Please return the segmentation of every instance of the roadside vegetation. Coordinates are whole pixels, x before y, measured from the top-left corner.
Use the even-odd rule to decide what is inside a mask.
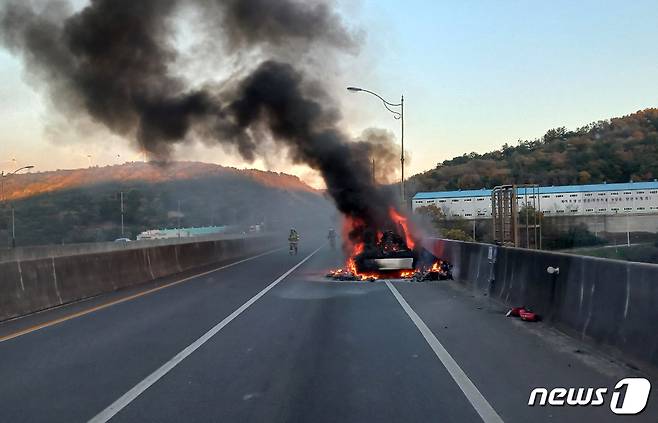
[[[438,163],[434,169],[411,177],[408,181],[409,192],[491,188],[497,185],[517,183],[535,183],[547,186],[559,185],[652,180],[658,177],[658,107],[637,112],[628,116],[595,122],[574,130],[569,130],[564,127],[549,130],[543,137],[532,140],[518,140],[515,145],[505,144],[500,149],[483,154],[471,153]]]
[[[473,221],[469,221],[461,217],[447,217],[443,210],[435,205],[430,205],[417,208],[416,213],[424,229],[432,235],[440,236],[444,238],[465,241],[473,241]],[[490,228],[491,224],[484,222],[475,222],[475,240],[487,242],[491,240]]]

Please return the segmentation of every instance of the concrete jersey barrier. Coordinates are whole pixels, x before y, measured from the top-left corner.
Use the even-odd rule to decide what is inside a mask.
[[[269,250],[275,243],[275,238],[271,236],[252,237],[188,242],[142,248],[133,248],[113,251],[0,262],[0,321],[24,315],[101,294],[145,283],[159,278],[202,267],[231,261]]]
[[[649,365],[658,370],[658,340],[656,325],[658,321],[658,265],[604,259],[566,254],[439,239],[428,239],[425,243],[426,247],[439,257],[449,260],[454,266],[453,272],[455,279],[469,288],[485,293],[511,306],[526,306],[542,315],[546,322],[573,336],[621,353],[625,356]],[[559,268],[559,274],[547,274],[548,266]]]
[[[259,233],[237,234],[233,233],[231,234],[212,234],[190,237],[157,239],[126,242],[106,242],[84,243],[57,245],[41,245],[12,248],[0,248],[0,263],[9,261],[26,260],[45,258],[78,255],[85,255],[95,253],[105,253],[115,251],[121,251],[133,249],[140,249],[177,244],[187,244],[191,242],[214,241],[232,239],[241,239],[254,237],[271,236],[275,234],[271,233]]]

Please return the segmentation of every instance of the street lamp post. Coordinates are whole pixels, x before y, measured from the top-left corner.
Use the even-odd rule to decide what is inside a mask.
[[[122,190],[120,193],[120,201],[121,221],[121,236],[122,238],[125,237],[124,232],[124,194]]]
[[[403,207],[406,208],[405,186],[404,165],[404,96],[401,96],[400,103],[393,103],[386,100],[383,97],[376,93],[366,89],[351,86],[346,89],[352,92],[364,92],[372,95],[380,99],[383,103],[385,108],[392,113],[394,118],[401,121],[401,152],[400,156],[401,170],[401,202]],[[399,111],[392,109],[394,108],[399,108]]]
[[[15,209],[12,204],[11,210],[12,226],[12,248],[15,248],[15,243],[16,245],[15,238]]]
[[[4,171],[0,172],[0,176],[1,194],[2,198],[3,206],[5,205],[6,201],[4,190],[4,182],[5,178],[13,175],[23,170],[27,170],[35,167],[33,165],[29,165],[17,169],[11,172],[5,174]],[[15,234],[15,209],[12,202],[11,209],[12,231],[12,248],[15,248],[16,241]]]
[[[181,236],[181,202],[182,201],[178,200],[178,205],[177,220],[178,236],[179,240]]]

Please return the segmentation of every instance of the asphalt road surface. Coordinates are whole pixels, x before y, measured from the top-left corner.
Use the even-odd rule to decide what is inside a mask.
[[[323,277],[327,270],[342,264],[342,254],[318,243],[302,243],[297,257],[282,249],[151,292],[156,285],[141,288],[141,292],[121,292],[5,323],[0,326],[0,422],[182,422],[553,422],[658,421],[658,405],[654,391],[644,412],[635,416],[617,416],[610,411],[610,393],[620,378],[638,376],[637,372],[545,326],[504,317],[503,306],[460,289],[455,282],[410,283],[329,282]],[[608,387],[606,402],[601,406],[527,406],[530,393],[535,387]]]

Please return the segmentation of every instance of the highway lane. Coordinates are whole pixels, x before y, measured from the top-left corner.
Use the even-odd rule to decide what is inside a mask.
[[[115,420],[120,422],[157,421],[266,421],[301,422],[429,421],[441,413],[445,421],[477,421],[477,415],[412,325],[385,284],[329,283],[323,280],[324,269],[340,263],[330,253],[312,258],[304,268],[278,286],[237,320],[117,415]]]
[[[124,405],[111,421],[127,422],[208,421],[392,421],[483,421],[385,284],[328,282],[322,278],[326,270],[343,262],[340,254],[325,247],[265,294],[142,393]],[[315,245],[305,244],[296,258],[281,251],[221,271],[0,343],[0,421],[88,421],[309,255]],[[396,287],[504,421],[614,421],[607,406],[573,409],[526,406],[531,388],[538,386],[612,386],[625,371],[614,365],[604,366],[606,360],[573,352],[580,346],[537,325],[524,325],[503,317],[500,305],[482,301],[454,287],[452,282],[424,284],[395,283]],[[647,411],[632,421],[656,421],[655,394]]]
[[[0,422],[58,421],[65,422],[86,421],[119,396],[133,384],[150,373],[271,282],[274,275],[283,273],[299,260],[282,250],[239,265],[74,319],[0,343]],[[57,309],[57,316],[61,317],[62,311]]]

